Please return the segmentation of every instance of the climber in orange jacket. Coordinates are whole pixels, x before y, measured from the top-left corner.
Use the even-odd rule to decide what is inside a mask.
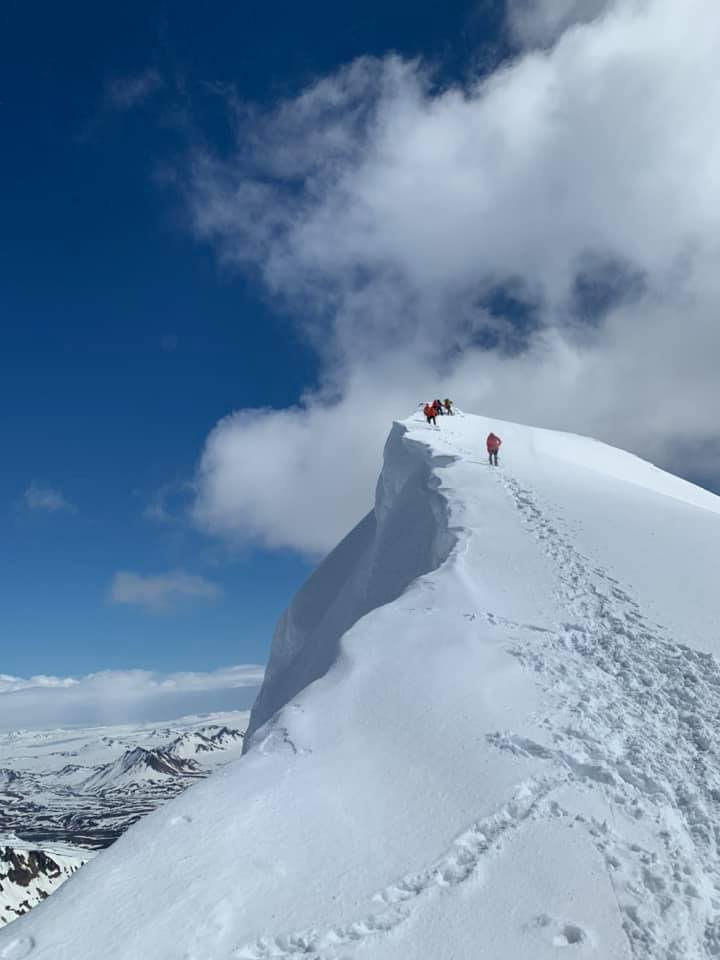
[[[497,466],[498,464],[498,452],[502,442],[501,438],[492,432],[491,431],[487,438],[486,443],[489,459],[489,464]]]

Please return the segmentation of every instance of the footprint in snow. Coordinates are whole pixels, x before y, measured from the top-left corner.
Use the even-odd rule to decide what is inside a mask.
[[[541,914],[525,925],[524,930],[528,932],[540,933],[543,940],[558,948],[569,947],[581,947],[590,943],[590,938],[587,932],[579,925],[560,921],[546,914]]]
[[[188,815],[180,815],[173,817],[170,821],[170,825],[173,826],[192,822],[192,817]]]
[[[36,942],[30,937],[23,937],[11,941],[8,945],[4,947],[0,953],[1,960],[23,960],[33,951]]]
[[[585,933],[581,927],[571,924],[567,924],[563,926],[562,930],[553,937],[553,945],[559,947],[580,945],[588,941]]]

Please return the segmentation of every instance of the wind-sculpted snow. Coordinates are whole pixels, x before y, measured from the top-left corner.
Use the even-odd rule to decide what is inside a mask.
[[[720,754],[715,733],[720,719],[720,616],[714,599],[720,550],[720,500],[631,456],[582,438],[461,415],[440,419],[437,431],[416,419],[393,428],[373,512],[331,555],[291,605],[276,634],[267,681],[254,712],[254,733],[245,756],[141,821],[43,904],[0,935],[0,959],[61,960],[258,960],[299,957],[315,960],[553,960],[563,956],[601,960],[712,960],[720,957]],[[504,440],[498,469],[487,466],[483,438],[493,428]],[[179,758],[195,748],[182,740]]]
[[[406,438],[406,427],[395,423],[386,444],[384,469],[378,482],[375,507],[321,565],[296,596],[288,610],[282,616],[275,633],[264,681],[251,714],[245,749],[251,747],[254,732],[311,682],[324,675],[337,658],[341,638],[364,614],[396,599],[416,578],[437,568],[447,557],[455,542],[447,527],[447,512],[444,499],[439,496],[433,470],[449,462],[447,457],[433,456],[427,446]]]

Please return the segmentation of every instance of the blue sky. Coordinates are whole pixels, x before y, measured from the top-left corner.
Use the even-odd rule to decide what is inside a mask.
[[[276,618],[318,559],[369,509],[388,424],[431,396],[450,396],[469,411],[598,436],[718,490],[720,473],[716,357],[720,348],[715,282],[720,215],[712,159],[718,153],[707,105],[719,103],[712,13],[688,20],[663,0],[637,6],[627,0],[380,3],[338,4],[166,3],[4,5],[0,11],[0,116],[3,120],[0,399],[4,465],[0,475],[0,673],[74,675],[98,670],[211,671],[230,664],[264,662]]]
[[[208,138],[221,150],[229,129],[220,87],[231,84],[242,98],[266,104],[360,54],[394,51],[438,57],[450,70],[474,53],[494,25],[472,3],[364,4],[353,10],[328,3],[298,4],[147,2],[113,5],[4,4],[0,16],[0,108],[5,134],[0,160],[3,190],[0,392],[3,450],[0,492],[1,672],[73,674],[107,668],[212,669],[226,663],[264,661],[275,618],[311,567],[296,551],[230,547],[194,529],[184,516],[196,462],[214,422],[235,409],[256,405],[285,408],[316,382],[317,359],[302,337],[250,278],[220,267],[213,251],[192,236],[182,198],[163,177],[197,138]],[[219,586],[215,598],[182,598],[163,611],[111,602],[111,585],[118,570],[149,577],[179,570]],[[39,491],[57,491],[68,503],[54,510],[25,496],[33,483]],[[159,504],[169,505],[172,519],[149,516]]]

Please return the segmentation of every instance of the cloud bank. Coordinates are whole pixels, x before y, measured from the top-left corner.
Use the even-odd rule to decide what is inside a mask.
[[[138,606],[154,612],[168,612],[183,598],[212,600],[220,596],[221,592],[219,586],[203,577],[179,571],[152,576],[120,571],[115,574],[110,589],[110,599],[112,603]]]
[[[43,676],[21,678],[0,674],[0,729],[58,726],[76,724],[95,724],[167,720],[190,714],[232,709],[248,709],[254,700],[263,676],[263,668],[256,665],[240,665],[220,669],[209,673],[185,673],[163,674],[140,670],[105,671],[78,678]]]
[[[714,0],[629,0],[589,4],[516,1],[509,8],[510,24],[526,45],[521,54],[489,76],[469,79],[464,86],[441,86],[426,65],[394,56],[359,59],[266,112],[235,108],[238,147],[232,157],[196,150],[186,186],[197,235],[214,246],[224,263],[249,271],[301,327],[317,351],[323,383],[291,409],[242,411],[221,421],[209,437],[199,469],[195,516],[208,530],[314,553],[330,548],[370,506],[382,445],[391,419],[405,416],[427,396],[451,396],[465,410],[598,436],[678,471],[707,476],[720,473],[717,382],[720,228],[720,90],[720,10]]]

